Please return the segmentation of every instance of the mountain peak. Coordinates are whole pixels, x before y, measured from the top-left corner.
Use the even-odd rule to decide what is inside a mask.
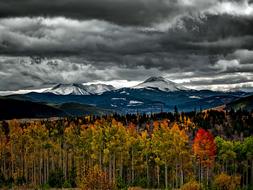
[[[188,90],[187,88],[179,84],[173,82],[165,78],[160,76],[158,77],[153,76],[153,77],[148,78],[148,79],[134,87],[135,88],[140,89],[138,88],[154,89],[158,89],[162,91],[175,91],[184,90]]]
[[[61,84],[58,84],[53,87],[49,90],[45,91],[46,92],[55,93],[53,94],[62,95],[90,95],[90,94],[84,87],[84,85],[80,84],[72,83],[74,84],[65,84],[59,83]]]
[[[67,84],[61,83],[58,84],[54,86],[53,86],[51,90],[52,90],[65,87],[82,87],[83,85],[82,84],[74,83]]]
[[[161,81],[166,81],[166,79],[165,78],[160,76],[161,77],[157,77],[153,76],[149,78],[144,81],[144,83],[152,82]]]
[[[53,93],[59,95],[86,95],[101,94],[104,92],[112,90],[116,90],[115,89],[112,85],[100,84],[96,84],[86,85],[75,83],[71,83],[73,84],[58,84],[50,89],[51,90],[44,91],[46,92]]]

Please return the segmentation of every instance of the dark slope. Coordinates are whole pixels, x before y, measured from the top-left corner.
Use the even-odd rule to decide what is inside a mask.
[[[55,105],[55,107],[61,110],[74,116],[78,116],[90,114],[93,115],[103,115],[112,113],[114,111],[107,109],[105,109],[93,106],[87,105],[71,102],[70,103],[66,103],[58,105]]]
[[[15,119],[26,118],[40,118],[55,117],[59,117],[69,115],[64,112],[60,110],[47,105],[42,104],[29,101],[18,100],[14,99],[5,98],[1,97],[0,100],[0,120],[5,120],[12,119],[17,118]]]
[[[240,109],[245,110],[249,110],[249,111],[253,110],[253,95],[245,97],[244,97],[232,102],[227,104],[228,109],[229,108],[232,108],[236,110]]]

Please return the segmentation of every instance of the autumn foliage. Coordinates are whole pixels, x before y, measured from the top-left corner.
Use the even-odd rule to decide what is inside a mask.
[[[214,181],[215,187],[220,190],[236,190],[240,185],[241,177],[239,176],[230,176],[224,173],[222,173],[220,174],[216,176],[215,175]]]
[[[109,178],[108,173],[105,172],[100,169],[96,166],[96,167],[89,169],[81,180],[80,186],[82,190],[92,190],[96,189],[103,190],[111,190],[115,189],[115,183],[111,181],[109,181]]]
[[[53,120],[46,120],[22,121],[14,120],[0,123],[0,187],[21,186],[28,189],[43,188],[48,186],[61,188],[66,187],[80,188],[85,190],[92,189],[126,189],[130,188],[141,189],[169,189],[198,190],[202,187],[208,189],[215,186],[217,189],[232,190],[238,187],[249,187],[253,182],[253,136],[245,137],[241,136],[233,139],[217,133],[222,128],[208,128],[210,122],[223,117],[223,113],[216,117],[214,113],[200,113],[180,114],[178,118],[168,113],[163,113],[157,116],[153,115],[110,115],[98,117],[90,116],[75,118],[64,118]],[[229,135],[232,128],[226,128]],[[250,132],[251,128],[249,126],[246,130]]]
[[[202,189],[200,184],[196,181],[189,181],[189,182],[183,185],[180,189],[181,190],[201,190]]]
[[[199,129],[196,134],[193,144],[193,151],[198,160],[202,164],[206,166],[211,167],[214,163],[216,152],[216,145],[214,139],[214,138],[211,133],[203,129]]]

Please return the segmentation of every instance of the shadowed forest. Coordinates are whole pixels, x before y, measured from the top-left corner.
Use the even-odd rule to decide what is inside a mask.
[[[253,113],[241,110],[219,111],[213,110],[198,112],[179,113],[175,107],[174,113],[163,113],[147,115],[136,114],[130,115],[120,115],[90,116],[41,120],[19,120],[1,121],[0,126],[0,186],[8,188],[15,187],[34,188],[69,188],[94,189],[127,189],[131,187],[147,188],[192,190],[207,189],[233,190],[238,189],[253,189]]]

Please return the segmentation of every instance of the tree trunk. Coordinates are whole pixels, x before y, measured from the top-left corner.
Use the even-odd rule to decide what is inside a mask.
[[[42,156],[40,151],[39,167],[39,180],[40,178],[39,183],[41,186],[42,182]]]
[[[47,182],[49,178],[49,160],[50,156],[49,158],[50,154],[50,150],[48,150],[47,153],[47,172],[46,177],[47,175],[46,180]]]
[[[168,186],[168,167],[166,162],[165,164],[165,187],[167,190]]]
[[[133,149],[132,147],[131,154],[131,170],[132,184],[134,181],[134,158],[133,153]]]
[[[199,162],[198,173],[199,183],[201,183],[201,162]]]
[[[120,152],[120,178],[123,179],[123,159],[122,152]]]
[[[178,175],[177,164],[176,162],[175,172],[175,176],[176,188],[178,188]]]
[[[157,183],[158,189],[160,186],[160,168],[158,164],[157,166]]]
[[[109,181],[112,182],[112,162],[111,153],[109,156]]]
[[[251,160],[251,186],[253,186],[253,160]],[[253,158],[252,157],[252,159],[253,159]]]
[[[6,167],[5,154],[3,157],[3,171],[6,178],[5,172],[6,174]]]
[[[225,172],[228,173],[228,163],[226,159],[225,164]]]
[[[184,182],[184,174],[182,164],[181,162],[180,171],[180,188],[183,184]]]
[[[148,156],[146,153],[146,161],[147,165],[146,170],[147,184],[148,188],[150,183],[149,172],[149,167],[148,160]]]
[[[13,177],[14,171],[14,166],[13,153],[13,148],[11,143],[11,177]]]
[[[32,174],[31,179],[32,177],[32,183],[34,186],[34,161],[32,161],[32,166],[31,170]]]
[[[248,160],[247,161],[246,175],[246,187],[248,187],[249,181],[249,171],[248,173],[249,168],[248,164]]]
[[[66,156],[66,160],[65,173],[65,179],[68,179],[69,175],[68,177],[69,169],[69,154],[67,149]]]
[[[172,179],[172,189],[176,188],[175,187],[175,181],[174,176],[174,172],[175,171],[171,170],[171,176],[173,176]]]
[[[101,171],[102,169],[102,147],[100,147],[99,154],[99,167]]]
[[[116,178],[116,155],[114,151],[113,158],[113,182],[115,182]]]
[[[206,179],[207,183],[207,188],[209,184],[209,168],[207,166],[207,168],[206,171],[207,169],[206,173],[207,181]]]
[[[25,177],[25,157],[24,150],[22,150],[22,177]]]
[[[201,176],[200,178],[201,180],[201,184],[203,182],[204,174],[204,169],[202,165],[202,162],[200,165]]]

